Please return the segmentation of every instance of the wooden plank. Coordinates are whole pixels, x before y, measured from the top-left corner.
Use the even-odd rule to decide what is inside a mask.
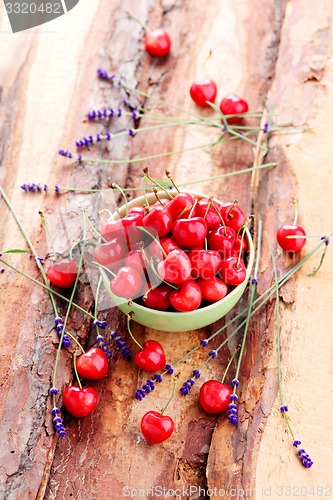
[[[267,96],[269,108],[281,122],[290,120],[311,126],[312,131],[272,138],[268,161],[277,161],[278,168],[258,175],[255,192],[249,193],[251,174],[191,185],[193,189],[224,199],[237,198],[246,209],[262,219],[271,239],[279,225],[292,215],[291,196],[300,200],[301,220],[309,234],[323,234],[331,230],[327,207],[331,188],[327,181],[330,173],[329,106],[331,36],[328,27],[333,5],[328,1],[319,13],[309,1],[288,3],[231,2],[212,0],[191,8],[178,2],[140,2],[135,13],[153,27],[163,26],[172,34],[173,52],[164,60],[154,60],[142,51],[142,29],[126,16],[127,3],[103,0],[87,9],[83,0],[71,13],[29,34],[3,35],[0,41],[3,114],[0,123],[3,137],[1,182],[41,256],[50,251],[37,212],[42,209],[56,229],[59,248],[63,249],[81,236],[83,206],[88,208],[91,219],[97,223],[99,209],[112,206],[108,195],[30,195],[19,191],[22,182],[41,182],[82,187],[107,187],[110,180],[126,187],[140,187],[143,166],[147,164],[153,177],[161,180],[167,167],[178,183],[195,181],[252,166],[254,149],[247,144],[222,145],[140,163],[106,167],[101,163],[80,166],[55,155],[60,146],[69,149],[76,139],[101,131],[101,126],[83,122],[85,110],[119,103],[119,95],[113,87],[96,79],[95,71],[100,65],[128,84],[193,112],[199,111],[190,100],[188,90],[194,78],[208,75],[219,84],[218,102],[230,90],[245,96],[253,109],[260,109]],[[94,414],[82,420],[66,418],[67,437],[56,444],[50,418],[49,390],[56,345],[51,308],[45,293],[8,269],[1,277],[1,318],[5,318],[1,330],[1,429],[5,445],[1,451],[1,486],[5,498],[105,498],[105,492],[112,492],[112,498],[122,498],[125,492],[160,487],[166,490],[191,488],[192,498],[205,498],[201,488],[248,489],[248,498],[260,498],[263,489],[277,498],[279,486],[326,486],[329,475],[329,448],[326,435],[332,400],[323,384],[318,389],[318,370],[327,376],[331,343],[328,327],[332,281],[332,255],[328,252],[323,270],[314,278],[306,277],[313,263],[281,291],[281,319],[283,346],[283,377],[292,423],[316,465],[308,472],[297,461],[278,410],[275,348],[274,302],[261,312],[251,326],[241,377],[240,426],[233,430],[224,417],[207,416],[199,407],[197,397],[201,381],[196,383],[188,397],[176,396],[169,412],[176,422],[176,433],[161,446],[150,446],[143,440],[139,427],[141,416],[149,409],[159,410],[167,401],[173,383],[170,376],[142,402],[134,401],[133,394],[147,377],[115,352],[107,379],[93,384],[101,397]],[[214,130],[190,126],[152,131],[97,147],[88,154],[96,158],[136,158],[213,142],[219,136]],[[162,342],[171,363],[224,323],[223,319],[205,330],[173,334],[134,326],[134,333],[140,342],[152,338]],[[0,202],[4,216],[0,232],[1,248],[23,247],[23,241],[4,203]],[[96,334],[82,313],[72,312],[69,325],[85,345],[91,345]],[[179,387],[206,358],[207,353],[201,348],[176,370]],[[221,377],[230,353],[226,347],[216,361],[208,366],[201,379]],[[263,245],[259,293],[272,281],[272,270],[268,248]],[[58,387],[62,390],[72,379],[71,355],[61,357]],[[113,309],[103,313],[112,326],[126,335],[124,317]],[[38,277],[34,263],[24,255],[10,258],[24,271]],[[89,286],[80,284],[80,304],[91,311],[94,299]],[[151,113],[175,114],[171,109],[148,99],[144,103]],[[328,402],[320,408],[321,420],[305,409],[313,405],[313,394]],[[278,251],[280,273],[292,263]],[[313,324],[320,333],[320,342],[313,339]],[[19,415],[14,428],[12,413]],[[253,12],[260,12],[260,26]],[[30,306],[26,307],[26,297],[31,295]],[[6,18],[1,18],[1,26],[6,28]],[[246,296],[236,311],[248,302]]]

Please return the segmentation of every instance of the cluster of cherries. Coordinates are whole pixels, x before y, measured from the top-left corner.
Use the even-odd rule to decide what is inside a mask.
[[[126,299],[136,299],[140,297],[142,302],[146,307],[163,311],[171,311],[188,312],[223,299],[231,288],[242,283],[246,276],[246,266],[242,257],[247,248],[247,244],[243,230],[249,220],[237,202],[220,203],[210,198],[199,199],[193,194],[186,192],[179,192],[170,198],[158,198],[158,201],[149,207],[132,207],[123,218],[105,222],[99,231],[106,242],[95,245],[94,254],[95,261],[109,269],[114,276],[110,283],[112,293]]]

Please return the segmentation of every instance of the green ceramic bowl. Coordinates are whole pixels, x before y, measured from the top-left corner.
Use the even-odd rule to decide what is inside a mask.
[[[101,269],[101,276],[108,292],[119,309],[126,314],[133,311],[133,320],[147,327],[158,330],[168,332],[182,332],[202,328],[216,321],[226,315],[235,305],[240,299],[243,294],[249,279],[253,265],[254,259],[254,250],[252,238],[248,230],[246,228],[246,237],[248,245],[247,258],[247,270],[246,279],[219,301],[191,312],[167,312],[150,309],[134,302],[129,306],[126,300],[113,294],[110,289],[108,275]],[[128,202],[128,207],[143,206],[146,202],[145,196],[142,196]],[[149,203],[154,203],[156,200],[154,193],[148,193],[147,198]],[[188,191],[199,199],[209,197],[201,193]],[[121,217],[126,214],[126,206],[123,206],[118,210]],[[168,196],[162,191],[157,194],[162,199]],[[176,194],[176,191],[170,190],[170,194]],[[118,214],[114,214],[114,218],[119,217]]]

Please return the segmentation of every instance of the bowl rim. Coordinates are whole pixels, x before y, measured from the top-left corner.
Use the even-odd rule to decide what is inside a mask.
[[[240,289],[243,287],[244,289],[241,294],[243,294],[250,277],[254,261],[254,246],[252,237],[248,228],[246,226],[245,233],[248,244],[247,254],[248,256],[248,261],[246,267],[246,276],[244,281],[231,290],[226,296],[218,301],[192,311],[188,311],[184,312],[180,311],[161,311],[156,309],[152,309],[138,303],[133,300],[131,307],[143,312],[152,316],[158,316],[166,318],[175,317],[180,317],[185,318],[190,315],[193,319],[193,316],[199,316],[204,312],[208,314],[211,311],[221,306],[222,304],[232,300],[234,296],[238,294]],[[128,201],[127,206],[129,208],[136,206],[143,206],[146,202],[146,200],[151,201],[156,200],[155,192],[151,192]],[[211,199],[222,205],[220,200],[205,194],[194,191],[182,190],[184,192],[195,195],[200,199]],[[126,299],[117,296],[108,288],[108,292],[114,301],[116,306],[119,307],[118,302],[122,304],[127,304]],[[121,218],[126,211],[126,203],[117,210],[112,216],[116,219]],[[162,190],[157,192],[157,196],[162,199],[167,197],[167,193]],[[109,281],[104,270],[100,268],[100,270],[104,282]],[[171,189],[168,191],[172,194],[177,194],[177,189]]]

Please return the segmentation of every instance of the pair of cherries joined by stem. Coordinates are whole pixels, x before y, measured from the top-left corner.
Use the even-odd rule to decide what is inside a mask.
[[[93,412],[97,405],[98,401],[98,393],[93,387],[82,387],[80,383],[79,387],[72,385],[67,387],[64,391],[63,396],[63,403],[67,411],[73,416],[79,418],[85,417]],[[97,347],[92,347],[86,352],[81,354],[78,358],[74,358],[76,371],[79,376],[88,380],[98,380],[103,378],[107,375],[108,369],[108,360],[104,351]]]
[[[190,88],[190,94],[193,101],[200,107],[210,107],[210,103],[214,103],[217,96],[217,85],[212,79],[199,79],[194,81]],[[241,115],[247,112],[249,108],[248,103],[242,98],[235,94],[231,93],[226,95],[225,95],[220,104],[219,108],[223,115]],[[229,125],[239,124],[242,120],[244,116],[231,116],[226,119]]]
[[[110,289],[115,295],[128,299],[136,299],[142,297],[143,304],[147,307],[163,311],[170,310],[189,312],[207,304],[221,300],[229,292],[229,286],[236,286],[244,281],[246,274],[246,266],[241,256],[246,250],[246,240],[242,231],[248,220],[244,212],[235,201],[222,204],[211,199],[198,199],[193,193],[178,192],[168,201],[160,200],[150,207],[148,212],[134,219],[131,208],[123,218],[102,226],[103,234],[110,241],[96,245],[94,252],[95,260],[116,274],[110,283]],[[142,241],[134,240],[130,246],[127,232],[125,238],[119,229],[122,223],[126,230],[135,230],[137,234],[141,234]],[[134,225],[127,226],[129,218]],[[108,227],[108,232],[103,231]]]

